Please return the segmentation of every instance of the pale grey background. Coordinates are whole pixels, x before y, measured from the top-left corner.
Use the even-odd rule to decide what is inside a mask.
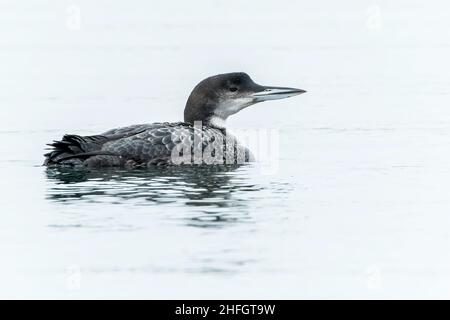
[[[450,112],[449,105],[450,7],[446,1],[165,1],[0,1],[0,175],[0,257],[0,297],[39,298],[450,298],[449,168],[450,158]],[[276,175],[263,176],[251,165],[221,176],[209,196],[203,196],[204,182],[191,183],[182,173],[163,178],[127,177],[113,180],[97,178],[67,185],[49,177],[40,165],[45,143],[69,133],[94,134],[112,127],[144,122],[181,120],[185,101],[192,87],[205,76],[232,71],[247,71],[260,84],[301,87],[309,93],[292,99],[255,105],[230,119],[230,127],[273,128],[280,130],[280,170]],[[73,25],[73,11],[80,10],[80,26]],[[164,196],[157,203],[151,199],[162,187]]]

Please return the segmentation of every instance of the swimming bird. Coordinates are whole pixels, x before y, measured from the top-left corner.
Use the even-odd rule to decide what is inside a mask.
[[[99,135],[84,136],[69,134],[63,136],[62,140],[48,144],[50,151],[45,154],[44,166],[121,167],[131,168],[155,165],[200,164],[234,164],[252,161],[253,157],[250,151],[244,146],[231,134],[226,130],[226,121],[228,117],[251,105],[264,101],[291,97],[306,92],[300,89],[281,87],[262,86],[255,83],[246,73],[239,72],[216,75],[205,79],[195,86],[188,99],[184,111],[184,122],[141,124],[118,128],[107,131]]]

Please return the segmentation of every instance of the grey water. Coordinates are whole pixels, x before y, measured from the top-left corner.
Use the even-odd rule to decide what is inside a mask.
[[[450,298],[450,203],[449,184],[450,178],[449,39],[449,5],[444,1],[421,2],[417,1],[261,1],[255,2],[211,1],[159,3],[144,1],[23,2],[0,0],[0,120],[0,298],[213,298],[264,298],[268,299],[331,298]],[[279,138],[276,169],[266,173],[260,165],[157,167],[144,170],[95,170],[45,169],[42,165],[46,144],[66,133],[97,134],[115,127],[139,123],[181,120],[185,100],[196,83],[209,75],[232,71],[246,71],[258,84],[299,87],[309,92],[294,98],[255,105],[230,118],[228,125],[233,129],[275,130]]]

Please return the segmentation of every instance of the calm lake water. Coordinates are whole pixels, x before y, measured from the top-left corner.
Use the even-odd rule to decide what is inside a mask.
[[[0,177],[0,298],[450,298],[450,112],[449,105],[450,7],[445,1],[343,1],[297,1],[244,3],[221,1],[180,2],[154,5],[147,1],[95,1],[55,2],[42,0],[31,3],[0,0],[0,88]],[[279,134],[276,171],[264,172],[259,164],[229,167],[173,167],[144,170],[60,170],[41,167],[45,144],[67,133],[96,134],[115,127],[139,123],[181,120],[186,98],[197,82],[211,74],[243,70],[260,84],[299,87],[309,92],[298,97],[251,106],[229,120],[229,127],[274,130]]]

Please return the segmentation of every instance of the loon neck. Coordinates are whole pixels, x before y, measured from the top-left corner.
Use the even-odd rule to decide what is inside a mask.
[[[189,123],[195,126],[199,121],[199,125],[207,127],[218,128],[216,129],[225,130],[226,128],[226,116],[217,113],[218,105],[210,103],[205,103],[199,107],[194,107],[197,105],[188,102],[184,111],[184,122]]]
[[[220,117],[216,116],[212,116],[206,121],[205,121],[204,125],[223,130],[227,129],[226,128],[226,120]]]
[[[226,131],[226,120],[216,116],[212,116],[207,118],[203,120],[187,121],[185,120],[184,122],[191,125],[191,126],[198,127],[208,127],[218,129],[222,131]]]

